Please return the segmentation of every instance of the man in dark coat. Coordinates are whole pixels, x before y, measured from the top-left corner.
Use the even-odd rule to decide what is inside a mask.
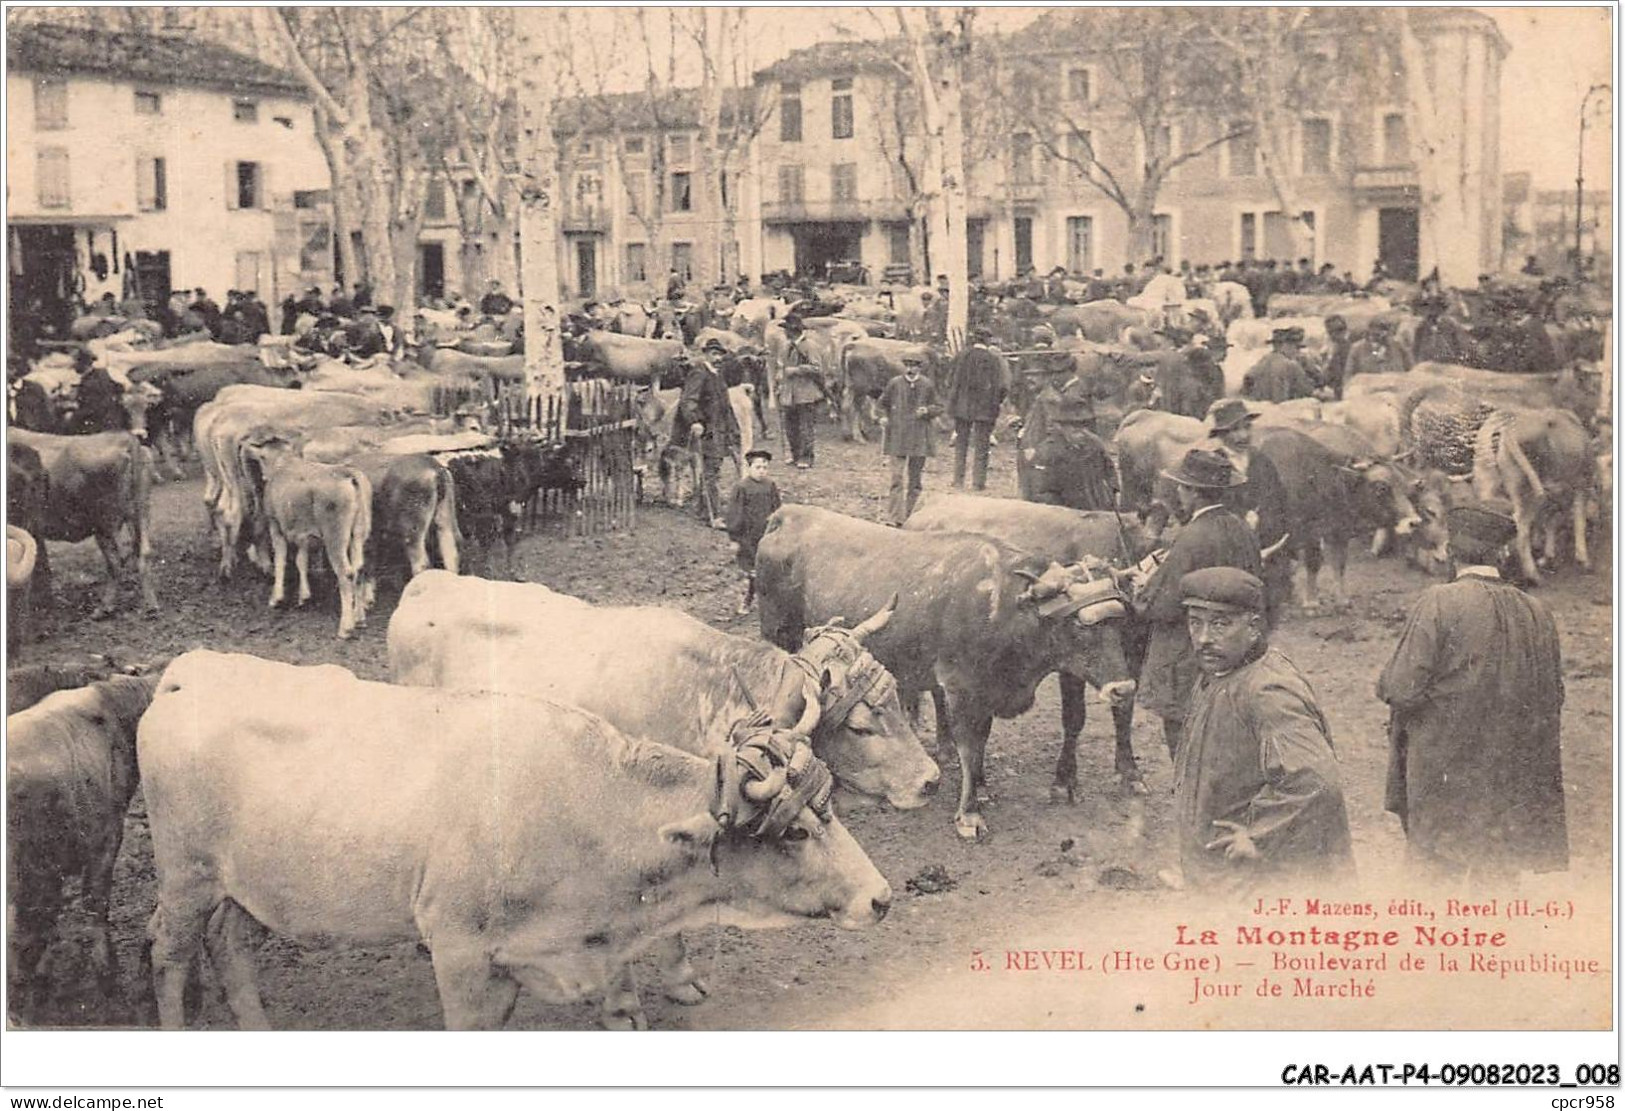
[[[1310,683],[1288,658],[1268,643],[1263,582],[1246,572],[1228,567],[1211,567],[1184,575],[1179,586],[1189,634],[1202,675],[1195,682],[1184,734],[1175,759],[1175,811],[1183,877],[1189,887],[1234,895],[1311,878],[1318,885],[1352,881],[1355,873],[1346,804],[1329,728]]]
[[[1413,354],[1416,362],[1433,362],[1466,365],[1472,364],[1472,341],[1460,324],[1445,315],[1449,304],[1442,295],[1430,294],[1417,299],[1415,306],[1422,317],[1416,329]]]
[[[1192,344],[1177,355],[1160,359],[1155,376],[1160,399],[1158,407],[1168,412],[1200,419],[1205,416],[1212,404],[1224,394],[1223,370],[1216,362],[1206,337],[1199,337],[1203,341]]]
[[[1245,375],[1240,394],[1249,400],[1279,402],[1312,396],[1314,386],[1298,357],[1304,338],[1303,329],[1296,327],[1274,328],[1271,338],[1271,350]]]
[[[1264,612],[1271,629],[1277,626],[1281,609],[1290,595],[1293,569],[1291,558],[1283,546],[1278,546],[1288,530],[1288,501],[1286,488],[1273,461],[1261,451],[1254,450],[1252,425],[1257,418],[1239,398],[1225,398],[1214,403],[1205,417],[1212,436],[1244,482],[1226,493],[1225,504],[1252,527],[1261,551],[1276,547],[1262,574],[1266,589]]]
[[[1341,401],[1348,373],[1348,361],[1352,346],[1352,339],[1346,319],[1342,315],[1334,314],[1324,318],[1329,345],[1327,360],[1318,380],[1321,390],[1330,392],[1334,399]]]
[[[94,365],[92,356],[88,352],[80,351],[75,356],[76,368],[81,376],[76,389],[76,409],[72,433],[87,434],[123,430],[129,427],[129,417],[123,405],[123,390],[112,378],[105,368]]]
[[[992,430],[1008,388],[1009,377],[1006,359],[991,346],[992,336],[987,330],[978,329],[972,331],[972,341],[953,361],[948,391],[949,411],[955,424],[953,487],[963,490],[968,450],[974,445],[973,487],[977,491],[985,490]]]
[[[1561,758],[1561,710],[1564,699],[1559,633],[1546,605],[1501,579],[1497,566],[1516,530],[1512,518],[1484,506],[1461,506],[1447,516],[1449,550],[1456,569],[1454,580],[1423,591],[1378,682],[1377,696],[1390,706],[1390,759],[1385,807],[1401,817],[1414,865],[1433,877],[1499,881],[1521,870],[1558,871],[1568,868],[1568,847]]]
[[[740,431],[729,400],[726,384],[710,360],[725,351],[719,340],[709,340],[685,380],[678,409],[679,426],[689,429],[687,447],[700,453],[702,466],[701,489],[696,513],[715,528],[725,528],[719,489],[721,461],[732,453],[741,443]]]
[[[1352,346],[1348,359],[1345,381],[1361,374],[1384,373],[1404,373],[1410,369],[1410,361],[1404,348],[1395,340],[1393,322],[1379,318],[1371,321],[1366,335]]]
[[[221,311],[217,304],[210,299],[204,289],[200,287],[194,290],[195,298],[190,307],[191,311],[199,317],[210,334],[217,339],[219,334]]]
[[[894,527],[901,527],[912,513],[922,490],[922,479],[925,462],[934,452],[934,421],[942,412],[934,381],[921,373],[917,357],[911,355],[904,358],[905,372],[892,378],[885,388],[880,401],[884,453],[891,459],[891,478],[888,520]]]
[[[493,278],[489,283],[488,291],[482,296],[479,305],[479,310],[482,316],[497,318],[504,316],[513,309],[513,301],[503,290],[501,281]]]
[[[1186,454],[1178,469],[1163,474],[1177,484],[1180,510],[1189,517],[1160,564],[1145,581],[1136,598],[1136,611],[1152,628],[1136,697],[1137,705],[1162,717],[1165,742],[1173,758],[1179,744],[1198,667],[1187,629],[1179,583],[1187,573],[1208,567],[1229,566],[1258,576],[1262,569],[1258,543],[1251,529],[1224,504],[1225,493],[1243,482],[1227,458],[1220,452],[1194,447]]]
[[[1030,405],[1019,434],[1018,447],[1022,498],[1035,502],[1088,510],[1111,509],[1115,503],[1112,463],[1103,442],[1095,433],[1096,415],[1092,388],[1074,368],[1065,381],[1046,383]]]

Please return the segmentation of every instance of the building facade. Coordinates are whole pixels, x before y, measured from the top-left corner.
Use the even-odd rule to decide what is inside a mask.
[[[11,308],[60,313],[76,293],[89,302],[107,293],[159,304],[174,290],[203,287],[219,302],[229,289],[254,290],[270,304],[301,287],[333,279],[328,169],[316,141],[310,104],[294,78],[234,51],[192,40],[39,25],[8,30],[7,121],[7,220],[12,256]]]

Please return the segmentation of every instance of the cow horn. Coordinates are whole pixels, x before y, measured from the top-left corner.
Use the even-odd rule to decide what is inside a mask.
[[[1290,537],[1291,533],[1284,533],[1280,539],[1260,553],[1261,559],[1267,560],[1284,547]]]
[[[811,737],[819,722],[821,715],[820,697],[821,693],[816,682],[810,678],[803,687],[804,706],[800,717],[791,729],[792,733],[805,737]]]
[[[14,588],[19,587],[29,582],[34,570],[37,556],[37,540],[28,532],[15,526],[6,525],[7,540],[16,543],[20,549],[18,556],[7,566],[7,586]]]
[[[861,643],[869,636],[885,628],[895,613],[899,600],[899,592],[894,592],[886,604],[878,611],[851,630],[851,634],[855,640]]]
[[[1040,576],[1025,568],[1012,568],[1012,574],[1026,581],[1030,584],[1036,584],[1039,580]]]
[[[759,804],[772,800],[782,791],[787,781],[787,770],[783,767],[777,767],[772,770],[766,778],[746,782],[741,787],[741,792],[748,801]]]
[[[656,832],[662,841],[676,845],[706,846],[712,843],[722,828],[711,813],[702,811],[688,818],[664,825]]]

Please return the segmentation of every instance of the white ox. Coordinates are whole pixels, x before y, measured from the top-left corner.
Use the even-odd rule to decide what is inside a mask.
[[[545,1002],[568,1003],[595,996],[623,978],[629,962],[664,936],[706,923],[765,929],[823,917],[852,930],[875,924],[890,906],[890,886],[826,805],[764,815],[789,822],[755,837],[751,827],[778,796],[754,789],[775,786],[748,778],[734,791],[719,790],[719,763],[626,736],[597,716],[542,700],[365,683],[336,665],[302,668],[245,656],[192,651],[169,664],[139,729],[138,750],[158,876],[157,907],[149,927],[159,1018],[166,1029],[183,1026],[186,979],[204,940],[241,1028],[269,1026],[254,978],[253,922],[287,937],[368,944],[418,940],[431,952],[445,1023],[454,1029],[504,1026],[522,986]],[[717,815],[737,815],[725,830]]]

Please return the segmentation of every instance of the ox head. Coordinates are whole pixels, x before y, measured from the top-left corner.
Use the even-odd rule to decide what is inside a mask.
[[[1441,575],[1447,572],[1449,563],[1447,513],[1457,499],[1456,482],[1441,472],[1430,470],[1422,473],[1415,481],[1413,496],[1419,519],[1417,527],[1407,539],[1406,560],[1428,575]]]
[[[1352,482],[1354,501],[1352,508],[1358,519],[1376,528],[1392,529],[1398,536],[1408,536],[1421,522],[1414,499],[1420,488],[1415,476],[1398,463],[1360,459],[1340,468],[1341,473]]]
[[[161,399],[162,393],[158,387],[148,381],[132,381],[122,394],[120,400],[129,422],[129,430],[144,442],[148,436],[147,418],[149,409]]]
[[[841,627],[841,618],[806,633],[802,649],[793,656],[793,674],[809,676],[818,691],[819,721],[811,735],[813,745],[843,786],[866,795],[882,797],[899,809],[914,809],[925,805],[940,781],[940,769],[926,752],[902,707],[895,679],[864,646],[865,640],[885,628],[896,609],[896,595],[880,611],[850,630]]]
[[[719,886],[722,921],[745,928],[766,928],[826,917],[845,929],[858,929],[878,923],[890,907],[891,887],[835,815],[830,801],[834,778],[800,734],[758,721],[736,730],[733,747],[717,756],[709,805],[705,810],[660,828],[659,837],[693,859],[706,858]]]
[[[1018,604],[1041,620],[1050,658],[1059,669],[1098,688],[1103,700],[1117,707],[1133,697],[1137,685],[1129,673],[1122,643],[1122,624],[1128,613],[1127,603],[1106,563],[1091,557],[1068,566],[1049,561],[1040,571],[1037,564],[1013,568],[1013,574],[1028,584],[1018,597]]]

